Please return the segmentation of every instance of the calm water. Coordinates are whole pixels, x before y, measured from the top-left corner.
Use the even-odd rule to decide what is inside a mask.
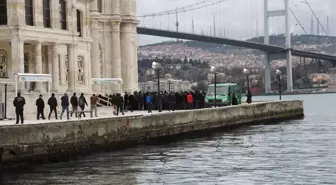
[[[313,184],[336,184],[336,93],[327,95],[315,95],[285,96],[284,99],[301,99],[305,101],[305,109],[306,119],[298,121],[290,121],[275,125],[263,125],[244,127],[228,132],[211,134],[211,136],[184,140],[159,146],[141,146],[123,151],[110,153],[103,153],[81,158],[77,160],[64,163],[36,166],[31,169],[4,175],[0,184],[27,185],[57,184],[76,185],[145,184],[207,184],[211,185],[218,184],[281,184],[285,185],[300,184],[304,185]],[[255,97],[254,100],[277,99],[277,97]]]

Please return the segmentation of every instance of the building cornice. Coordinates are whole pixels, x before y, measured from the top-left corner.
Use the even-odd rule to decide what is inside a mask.
[[[102,15],[98,16],[91,16],[91,22],[112,22],[110,21],[117,22],[121,22],[122,20],[122,18],[118,15]]]
[[[10,26],[6,26],[6,28],[0,27],[0,38],[2,38],[5,36],[1,33],[7,34],[6,37],[8,38],[16,36],[21,38],[25,41],[32,42],[36,41],[53,43],[66,44],[72,43],[75,42],[86,42],[90,43],[92,42],[92,38],[88,38],[78,37],[78,35],[74,35],[71,31],[60,30],[56,29],[50,29],[42,28],[31,26],[18,26],[20,27],[14,26],[16,27]],[[8,35],[7,33],[12,33],[12,35]]]

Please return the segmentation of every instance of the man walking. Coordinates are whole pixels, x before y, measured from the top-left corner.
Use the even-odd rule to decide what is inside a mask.
[[[26,102],[24,97],[22,97],[20,91],[18,94],[17,92],[17,97],[14,99],[13,104],[15,108],[16,116],[16,124],[19,124],[19,118],[21,118],[21,124],[25,123],[24,122],[23,113],[24,110],[24,106]]]
[[[42,99],[42,94],[40,94],[38,99],[36,100],[37,112],[37,120],[41,119],[40,118],[40,115],[44,121],[45,119],[44,112],[45,104],[43,98]]]
[[[119,110],[122,114],[123,116],[124,114],[124,106],[125,108],[124,100],[120,93],[118,93],[116,98],[117,110],[117,117],[119,114]]]
[[[52,112],[55,112],[55,117],[56,121],[58,119],[57,116],[57,109],[56,111],[57,105],[57,98],[56,100],[55,95],[53,92],[51,96],[48,100],[48,104],[50,108],[50,113],[49,111],[48,119],[50,120]]]
[[[94,93],[90,98],[91,107],[90,111],[91,109],[91,119],[93,116],[93,111],[95,111],[95,117],[99,117],[97,115],[97,104],[98,98]],[[112,99],[113,101],[113,98]]]
[[[74,116],[73,115],[73,113],[75,113],[75,117],[79,116],[78,115],[78,99],[75,92],[74,94],[73,92],[73,95],[70,100],[71,106],[72,104],[72,109],[70,117]]]
[[[171,111],[175,111],[175,94],[174,96],[173,92],[169,92],[171,93],[168,95],[168,105],[169,113]]]
[[[150,93],[148,93],[148,95],[146,97],[146,101],[148,112],[148,113],[152,113],[152,97]]]
[[[64,96],[61,97],[61,101],[62,111],[60,117],[61,120],[62,118],[63,114],[66,110],[67,114],[67,118],[68,120],[70,119],[69,114],[69,98],[67,94],[68,93],[64,93]]]
[[[83,117],[86,117],[85,112],[84,114],[85,105],[88,106],[86,99],[87,98],[85,98],[83,93],[82,92],[78,100],[78,104],[81,109],[79,116],[80,119],[81,115],[83,115]]]

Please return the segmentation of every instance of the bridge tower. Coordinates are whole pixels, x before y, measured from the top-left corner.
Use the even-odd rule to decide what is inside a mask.
[[[281,10],[277,10],[269,11],[268,5],[269,1],[270,0],[264,0],[264,43],[266,44],[270,44],[269,41],[269,18],[272,17],[284,16],[285,18],[285,30],[286,44],[285,42],[286,48],[286,53],[285,53],[287,72],[287,91],[289,92],[293,92],[293,85],[292,68],[291,47],[291,36],[290,32],[289,11],[289,0],[284,0],[285,6],[285,8]],[[266,53],[265,55],[266,60],[265,71],[265,89],[266,93],[270,93],[271,91],[271,65],[270,65],[272,58],[273,58],[271,53]]]
[[[178,14],[178,8],[176,8],[176,23],[175,24],[176,28],[176,32],[179,32],[179,27]],[[177,39],[177,43],[179,41],[178,37]]]

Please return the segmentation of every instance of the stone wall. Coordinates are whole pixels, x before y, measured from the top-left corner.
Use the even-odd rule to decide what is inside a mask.
[[[303,101],[282,101],[278,102],[257,103],[249,105],[244,105],[210,109],[182,111],[171,113],[168,112],[164,113],[148,115],[110,118],[53,123],[37,124],[33,125],[3,126],[0,127],[0,149],[4,149],[3,156],[3,164],[21,162],[19,163],[35,160],[40,160],[57,159],[61,156],[66,156],[77,155],[93,151],[98,151],[104,149],[110,149],[119,144],[129,143],[134,144],[147,141],[149,139],[156,138],[162,136],[170,136],[195,131],[199,131],[242,124],[250,124],[254,122],[260,123],[266,121],[278,119],[289,119],[303,117]]]

